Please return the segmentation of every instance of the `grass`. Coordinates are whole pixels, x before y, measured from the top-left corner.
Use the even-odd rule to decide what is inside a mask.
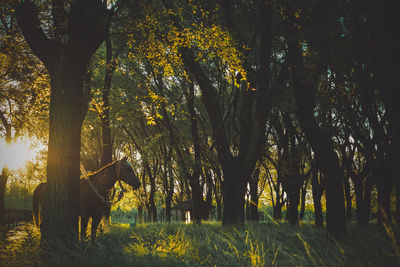
[[[307,223],[298,228],[293,228],[286,224],[269,223],[247,224],[244,229],[240,229],[221,227],[220,223],[204,223],[200,226],[177,223],[165,224],[145,224],[131,227],[127,224],[113,224],[105,229],[104,233],[99,235],[97,242],[93,245],[88,243],[84,249],[80,248],[64,251],[45,264],[40,255],[38,231],[28,224],[7,235],[3,234],[0,240],[0,266],[42,266],[46,265],[55,266],[400,266],[399,258],[395,256],[391,241],[380,227],[373,224],[361,230],[354,225],[350,226],[349,234],[339,241],[328,239],[325,230],[317,228]]]

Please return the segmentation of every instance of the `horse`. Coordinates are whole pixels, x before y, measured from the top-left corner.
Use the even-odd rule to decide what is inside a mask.
[[[97,229],[101,220],[112,204],[108,199],[109,193],[117,181],[122,181],[131,186],[135,189],[139,188],[141,184],[138,177],[135,174],[126,157],[103,167],[97,171],[88,175],[80,180],[80,203],[79,214],[81,218],[81,241],[86,240],[86,230],[90,216],[92,218],[91,231],[91,239],[93,243],[96,238]],[[46,188],[47,183],[45,182],[38,185],[34,191],[33,198],[33,217],[35,225],[38,227],[40,222],[39,205],[43,208],[44,202],[43,198]]]

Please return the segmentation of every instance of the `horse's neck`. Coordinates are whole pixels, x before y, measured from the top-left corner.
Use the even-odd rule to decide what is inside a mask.
[[[94,178],[93,180],[95,185],[98,190],[103,191],[107,191],[113,188],[114,185],[116,181],[116,168],[115,164],[112,164],[96,173]]]

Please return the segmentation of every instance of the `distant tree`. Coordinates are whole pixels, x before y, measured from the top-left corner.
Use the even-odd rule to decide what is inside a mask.
[[[16,1],[4,1],[0,7],[0,105],[0,137],[5,139],[7,146],[19,141],[20,137],[27,137],[45,138],[48,127],[42,125],[46,124],[47,120],[49,93],[49,86],[47,77],[44,67],[32,53],[24,40],[16,21],[13,7]],[[0,224],[4,214],[4,202],[6,186],[9,175],[9,171],[5,165],[0,178]]]

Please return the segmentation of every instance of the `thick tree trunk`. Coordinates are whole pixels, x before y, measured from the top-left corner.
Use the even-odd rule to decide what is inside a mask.
[[[287,204],[287,215],[286,217],[290,224],[290,225],[294,226],[298,226],[299,224],[298,208],[299,204],[300,196],[300,188],[296,187],[287,192],[288,203]]]
[[[241,175],[240,166],[235,162],[237,164],[233,164],[224,168],[223,167],[224,176],[224,180],[222,185],[223,197],[223,210],[222,225],[231,225],[244,226],[244,212],[245,198],[244,198],[246,190],[247,182]]]
[[[45,194],[46,204],[43,208],[43,220],[41,226],[42,237],[41,240],[41,246],[46,250],[54,249],[54,245],[59,242],[63,243],[72,244],[78,241],[78,221],[80,178],[80,156],[81,128],[85,113],[84,109],[83,82],[84,69],[77,73],[74,73],[76,68],[73,63],[64,65],[66,54],[59,59],[59,65],[56,72],[51,75],[51,91],[50,114],[49,140],[47,172],[47,185]]]
[[[84,93],[83,78],[91,57],[106,37],[110,21],[112,16],[106,5],[99,1],[74,1],[66,12],[63,1],[53,1],[52,10],[54,29],[53,39],[50,40],[42,30],[39,18],[39,9],[30,1],[23,1],[16,8],[17,19],[22,32],[32,51],[44,64],[50,75],[51,83],[48,154],[47,165],[47,184],[43,209],[43,220],[41,226],[41,246],[47,251],[59,251],[65,246],[74,246],[78,240],[78,216],[79,204],[81,127],[87,108],[87,92]]]
[[[282,208],[284,204],[279,202],[280,203],[276,203],[273,207],[273,218],[276,220],[280,221],[282,218]]]
[[[4,207],[5,202],[5,198],[6,186],[9,174],[8,169],[7,167],[3,167],[2,172],[0,176],[0,224],[1,226],[4,222],[5,216],[5,205]]]

